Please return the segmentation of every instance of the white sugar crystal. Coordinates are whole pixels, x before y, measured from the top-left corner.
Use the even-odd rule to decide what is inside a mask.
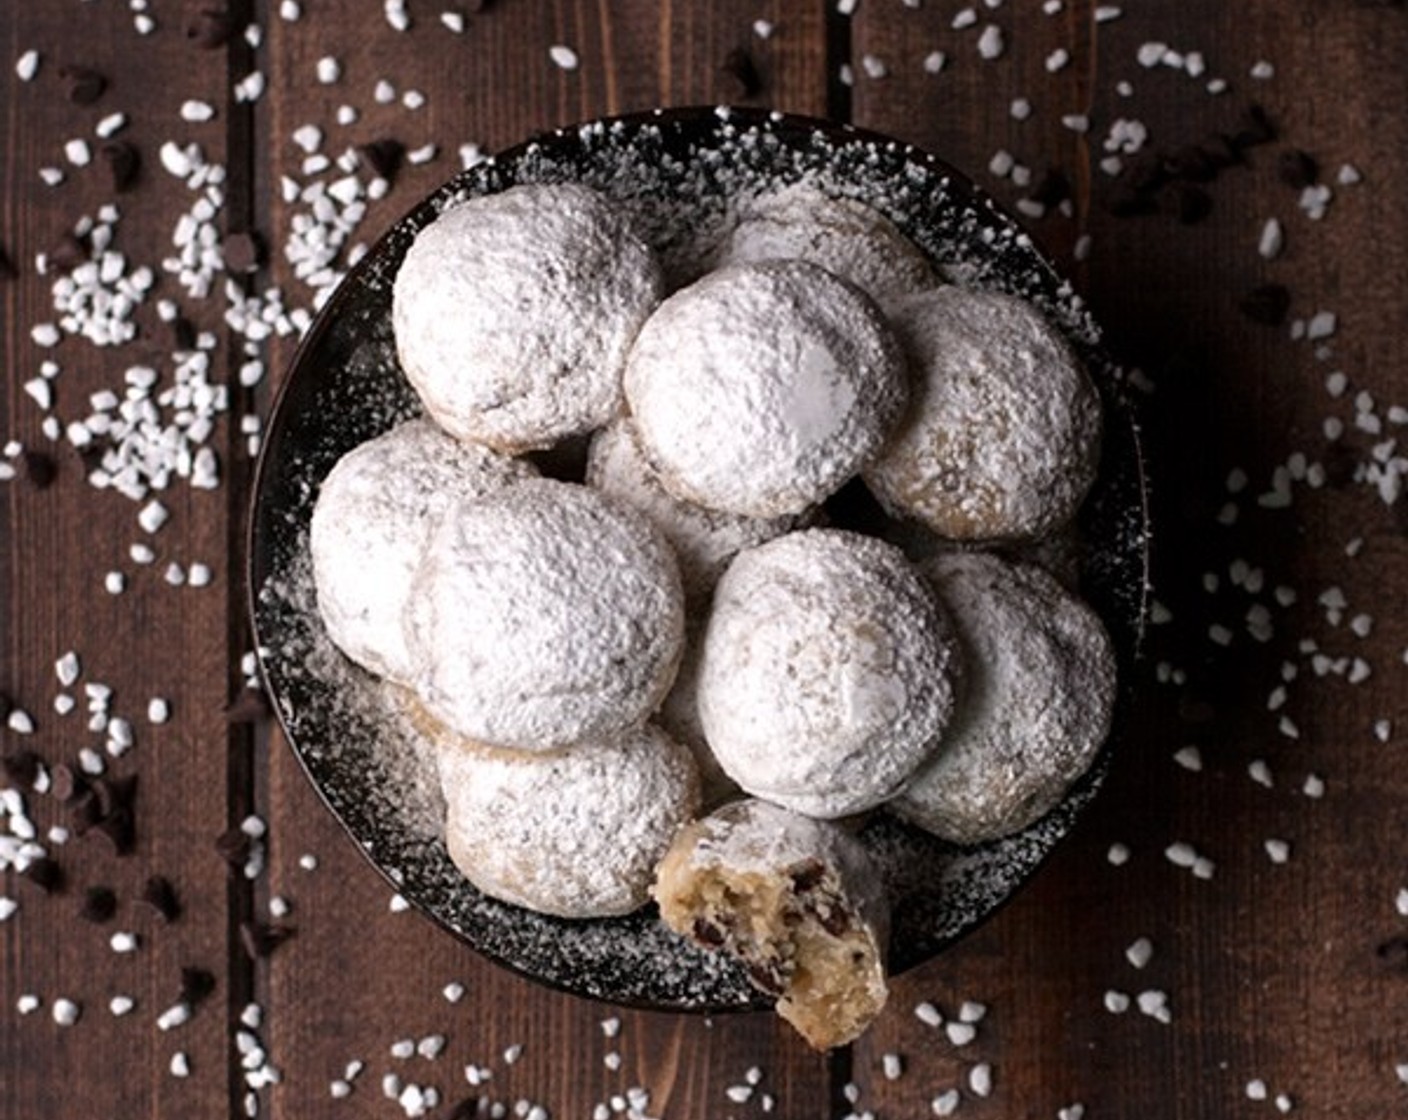
[[[164,724],[170,719],[170,704],[165,698],[154,697],[149,700],[147,711],[148,722],[154,724]]]
[[[1064,48],[1057,48],[1046,56],[1044,65],[1046,70],[1051,73],[1056,73],[1066,68],[1070,61],[1070,52]]]
[[[139,940],[135,933],[128,931],[118,931],[110,936],[110,945],[113,952],[121,954],[135,952],[139,946]]]
[[[950,1042],[956,1046],[966,1046],[976,1038],[977,1032],[976,1027],[970,1023],[950,1021],[944,1025],[945,1032]]]
[[[1125,951],[1126,960],[1136,969],[1142,969],[1147,966],[1153,954],[1153,946],[1148,938],[1141,937],[1129,945]]]
[[[0,922],[7,921],[18,909],[18,903],[13,899],[7,896],[0,896]]]
[[[1129,860],[1131,854],[1130,850],[1125,844],[1116,842],[1111,845],[1107,852],[1107,859],[1110,864],[1114,866],[1121,866]]]
[[[882,1074],[888,1080],[897,1080],[902,1076],[904,1067],[902,1058],[899,1054],[892,1052],[887,1052],[882,1055]]]
[[[187,1078],[190,1073],[190,1066],[187,1054],[182,1051],[177,1051],[171,1057],[169,1067],[172,1076],[179,1078]]]
[[[1290,844],[1282,839],[1269,838],[1264,841],[1264,848],[1270,860],[1277,864],[1283,864],[1288,861],[1290,853]]]
[[[334,84],[340,79],[342,71],[340,62],[334,56],[324,56],[317,61],[316,68],[317,80],[322,84]]]
[[[944,1020],[942,1015],[934,1004],[925,1001],[916,1005],[914,1009],[915,1016],[922,1022],[931,1027],[937,1027],[942,1025]]]
[[[52,1009],[52,1015],[54,1022],[61,1026],[70,1026],[77,1022],[81,1014],[81,1006],[75,1001],[62,997],[54,1002]]]
[[[1000,27],[994,24],[990,24],[985,27],[978,40],[978,54],[985,60],[993,60],[999,58],[1005,50],[1005,43],[1003,33]]]
[[[1274,65],[1268,61],[1260,60],[1252,66],[1249,73],[1252,78],[1258,80],[1267,80],[1275,76],[1275,71]]]
[[[774,32],[775,26],[771,21],[764,19],[758,19],[753,22],[752,28],[754,33],[759,39],[766,40],[770,38]]]
[[[554,44],[549,49],[549,57],[553,64],[565,71],[572,71],[577,69],[579,65],[579,58],[576,52],[568,46],[561,44]]]
[[[135,1002],[131,997],[123,995],[115,995],[109,1001],[109,1011],[115,1017],[122,1017],[130,1013],[135,1008]]]
[[[947,63],[947,54],[940,50],[929,51],[923,62],[923,68],[927,74],[937,74],[943,71]]]
[[[28,1015],[37,1010],[41,1006],[41,1002],[38,996],[31,994],[23,994],[16,1000],[16,1010],[21,1015]]]
[[[215,108],[208,102],[197,100],[186,100],[180,108],[180,117],[185,121],[196,123],[209,121],[215,117]]]
[[[1284,247],[1284,234],[1280,221],[1275,218],[1268,218],[1264,224],[1258,242],[1258,251],[1261,257],[1268,260],[1274,259],[1280,255]]]
[[[969,1070],[968,1081],[970,1090],[978,1097],[985,1098],[991,1094],[992,1088],[992,1069],[989,1063],[983,1062],[975,1065]]]
[[[961,1099],[958,1089],[949,1089],[933,1097],[931,1104],[931,1109],[934,1115],[941,1117],[951,1116],[957,1109]]]
[[[24,82],[30,82],[35,78],[39,70],[41,58],[37,50],[30,49],[22,53],[15,64],[15,71],[18,78]]]

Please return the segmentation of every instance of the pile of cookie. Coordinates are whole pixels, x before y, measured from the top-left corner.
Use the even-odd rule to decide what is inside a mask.
[[[728,222],[684,277],[669,276],[626,210],[584,185],[526,184],[450,206],[416,235],[394,280],[393,321],[399,361],[425,412],[347,453],[323,481],[312,518],[311,548],[318,605],[331,639],[350,659],[402,689],[439,762],[449,857],[481,892],[567,919],[624,914],[655,900],[666,924],[709,949],[734,955],[810,1043],[822,1049],[854,1039],[885,1004],[888,905],[882,880],[853,831],[868,812],[885,811],[963,846],[1023,830],[1055,806],[1108,735],[1116,674],[1111,644],[1094,612],[1040,564],[1009,559],[1011,549],[1062,540],[1096,475],[1102,414],[1096,390],[1065,338],[1024,301],[948,282],[894,225],[867,207],[800,182],[736,201]],[[845,526],[829,499],[859,477],[909,547]],[[533,453],[590,436],[584,479],[546,478]]]

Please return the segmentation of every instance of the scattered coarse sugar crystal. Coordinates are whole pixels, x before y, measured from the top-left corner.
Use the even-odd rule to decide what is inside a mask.
[[[0,896],[0,922],[7,921],[18,909],[18,903],[13,899],[7,896]]]
[[[318,82],[322,84],[334,84],[340,79],[342,72],[341,64],[338,59],[332,56],[324,56],[316,62],[316,74]]]
[[[16,707],[11,709],[5,721],[9,729],[17,734],[26,735],[33,734],[35,727],[33,719],[28,712],[20,708]]]
[[[887,77],[889,73],[887,64],[880,58],[873,54],[867,53],[862,56],[861,67],[867,77],[873,80]]]
[[[1264,841],[1264,848],[1271,863],[1282,864],[1288,862],[1290,854],[1290,846],[1288,842],[1280,839],[1269,838]]]
[[[1283,736],[1290,739],[1298,739],[1300,736],[1299,728],[1289,716],[1282,716],[1278,722],[1278,732]]]
[[[1252,78],[1258,80],[1267,80],[1275,76],[1275,68],[1273,64],[1266,60],[1259,60],[1254,63],[1249,72]]]
[[[1153,947],[1151,941],[1145,937],[1140,937],[1130,944],[1125,951],[1125,956],[1131,966],[1137,969],[1142,969],[1147,966],[1153,955]]]
[[[604,1038],[615,1038],[619,1036],[621,1031],[622,1023],[620,1017],[612,1016],[600,1021],[599,1027]]]
[[[1392,722],[1388,719],[1384,718],[1375,721],[1373,728],[1373,733],[1376,739],[1382,743],[1387,743],[1390,739],[1392,735]]]
[[[1284,247],[1284,233],[1283,228],[1279,220],[1273,217],[1266,220],[1262,228],[1258,243],[1258,251],[1261,257],[1268,260],[1274,259],[1280,255]]]
[[[1268,1090],[1264,1080],[1258,1078],[1248,1081],[1245,1087],[1245,1094],[1248,1099],[1256,1101],[1265,1101],[1268,1097]]]
[[[984,1019],[988,1009],[986,1005],[978,1001],[966,1000],[961,1004],[958,1014],[959,1021],[965,1023],[976,1024]]]
[[[1312,773],[1307,775],[1302,787],[1303,796],[1313,799],[1319,799],[1324,796],[1325,788],[1325,782],[1319,775]]]
[[[1057,48],[1046,56],[1044,64],[1047,71],[1053,73],[1058,72],[1066,68],[1070,60],[1070,52],[1064,48]],[[1028,114],[1030,109],[1028,104]]]
[[[953,1021],[949,1021],[944,1026],[945,1033],[951,1043],[955,1046],[965,1046],[973,1042],[977,1034],[976,1026],[972,1023]]]
[[[192,1013],[192,1006],[184,1000],[179,1001],[162,1011],[157,1019],[157,1027],[163,1031],[170,1031],[183,1025],[190,1020]]]
[[[1113,866],[1121,866],[1128,862],[1131,852],[1128,846],[1119,842],[1110,845],[1106,854],[1107,861]]]
[[[1138,994],[1135,1002],[1142,1013],[1162,1023],[1170,1023],[1172,1018],[1171,1011],[1168,1005],[1168,996],[1164,991],[1151,989]]]
[[[299,865],[301,869],[310,872],[316,870],[318,866],[318,861],[317,856],[311,853],[305,853],[299,857]],[[464,987],[460,986],[461,995]],[[447,990],[446,998],[449,998],[448,989]]]
[[[552,63],[560,69],[567,71],[572,71],[577,69],[579,65],[579,58],[576,51],[564,44],[555,44],[549,47],[549,57]]]
[[[1120,6],[1114,5],[1097,5],[1094,12],[1094,18],[1097,23],[1108,22],[1117,19],[1123,14],[1123,10]]]
[[[621,1054],[617,1051],[613,1050],[607,1052],[603,1057],[603,1066],[612,1072],[619,1071],[622,1066],[623,1060]]]
[[[932,75],[941,73],[947,65],[947,56],[945,52],[940,50],[934,50],[927,53],[923,61],[923,68],[925,72]]]
[[[77,681],[81,672],[81,665],[78,655],[71,650],[64,653],[55,663],[55,674],[60,684],[66,688],[73,686]]]
[[[416,1045],[414,1040],[408,1038],[395,1041],[389,1048],[389,1052],[392,1057],[403,1060],[412,1057],[415,1053]]]
[[[171,1056],[169,1067],[172,1076],[179,1078],[187,1078],[190,1073],[190,1065],[188,1055],[183,1051],[177,1051]]]
[[[352,1089],[352,1085],[347,1081],[341,1078],[332,1080],[329,1084],[329,1095],[335,1099],[343,1099],[351,1095]]]
[[[981,1062],[976,1064],[969,1070],[968,1083],[970,1090],[977,1096],[983,1099],[991,1095],[993,1078],[991,1063]]]
[[[110,936],[110,946],[113,952],[121,954],[135,952],[139,946],[139,940],[136,933],[129,931],[118,931]]]
[[[16,1001],[16,1010],[19,1015],[29,1015],[36,1011],[42,1006],[42,1002],[37,995],[25,993],[19,996]]]
[[[1057,1120],[1084,1120],[1085,1114],[1085,1106],[1081,1103],[1077,1102],[1058,1110],[1057,1115]]]
[[[990,61],[1001,57],[1005,49],[1005,39],[1001,28],[995,24],[988,24],[984,28],[979,38],[977,46],[979,55],[982,59]]]
[[[464,985],[459,982],[449,982],[442,989],[442,995],[445,1000],[452,1004],[457,1003],[464,997],[466,990]]]
[[[934,1004],[924,1000],[915,1006],[914,1013],[919,1020],[929,1026],[934,1027],[942,1026],[944,1021],[942,1014]]]
[[[1202,758],[1198,747],[1190,745],[1179,749],[1173,756],[1175,762],[1183,768],[1193,772],[1202,771]]]
[[[106,573],[104,577],[104,587],[108,594],[113,595],[117,595],[122,594],[125,589],[126,581],[122,572],[113,570]]]
[[[1291,1112],[1294,1107],[1294,1100],[1290,1095],[1283,1093],[1278,1093],[1274,1099],[1275,1106],[1280,1113],[1285,1114]]]
[[[1408,888],[1400,888],[1395,897],[1395,908],[1398,914],[1403,917],[1408,917]]]
[[[422,91],[415,89],[411,89],[404,92],[401,97],[402,105],[407,109],[413,111],[420,109],[426,104],[427,97]]]
[[[75,1001],[67,998],[61,997],[55,1001],[52,1007],[52,1017],[55,1023],[61,1026],[72,1026],[80,1018],[82,1010],[81,1005]]]
[[[33,49],[28,49],[21,54],[15,63],[15,72],[20,81],[25,82],[33,81],[40,69],[41,57],[38,51]]]
[[[391,896],[388,906],[391,913],[399,913],[408,911],[410,907],[408,900],[401,893],[396,893]]]
[[[745,1084],[737,1084],[726,1087],[724,1091],[725,1095],[730,1102],[737,1104],[745,1103],[751,1099],[754,1091],[752,1087]]]
[[[961,1099],[959,1091],[953,1087],[936,1095],[931,1101],[931,1110],[935,1116],[944,1117],[952,1115],[957,1109]]]
[[[124,995],[114,995],[109,1001],[109,1010],[111,1015],[115,1017],[122,1017],[130,1013],[135,1007],[135,1001],[132,997]]]

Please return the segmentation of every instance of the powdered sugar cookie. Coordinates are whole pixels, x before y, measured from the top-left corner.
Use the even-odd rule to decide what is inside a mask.
[[[369,670],[399,682],[410,681],[414,667],[402,631],[402,612],[426,544],[452,500],[481,496],[538,473],[531,464],[505,457],[484,447],[457,441],[425,419],[412,419],[353,449],[337,462],[322,483],[311,518],[310,547],[319,610],[331,638],[347,656]]]
[[[649,247],[633,232],[623,212],[593,190],[574,184],[520,186],[453,205],[419,233],[400,266],[393,289],[393,323],[400,364],[433,418],[454,435],[511,452],[546,447],[564,437],[598,428],[621,410],[621,371],[632,340],[664,292],[660,269]]]
[[[446,844],[453,863],[485,894],[540,912],[568,918],[592,918],[631,912],[648,902],[655,869],[677,830],[692,818],[699,804],[698,777],[690,753],[655,727],[647,725],[553,752],[528,752],[492,748],[442,735],[437,742],[437,766],[447,806]]]
[[[879,452],[904,407],[907,389],[902,354],[874,301],[853,286],[807,261],[772,261],[720,269],[666,300],[642,329],[628,360],[624,387],[643,450],[670,492],[707,508],[764,518],[800,513],[828,496]]]
[[[406,616],[407,643],[418,668],[414,685],[429,713],[460,734],[484,743],[527,749],[549,749],[639,725],[657,707],[673,680],[683,643],[684,608],[677,566],[667,543],[642,515],[587,487],[544,479],[524,482],[485,498],[453,504],[432,539],[416,577]]]
[[[969,675],[963,698],[939,749],[891,804],[896,814],[947,839],[968,845],[1022,830],[1055,806],[1090,764],[1109,732],[1115,696],[1116,666],[1110,641],[1096,614],[1043,570],[981,553],[955,553],[933,557],[921,567],[948,606],[968,655]]]
[[[885,217],[857,200],[831,197],[803,182],[748,199],[740,206],[738,223],[724,240],[716,257],[716,267],[774,259],[798,259],[812,262],[860,287],[882,305],[941,283],[927,257]]]
[[[654,893],[666,924],[707,948],[737,955],[760,990],[777,997],[777,1011],[818,1050],[843,1045],[860,1035],[885,1005],[888,993],[885,965],[890,912],[880,876],[861,845],[838,825],[797,814],[766,802],[747,800],[731,803],[680,831],[661,863]]]
[[[916,377],[915,398],[884,454],[865,469],[864,479],[879,500],[898,515],[915,517],[940,534],[957,539],[999,539],[1039,536],[1071,520],[1096,476],[1101,415],[1098,393],[1068,343],[1031,305],[1009,296],[946,286],[901,300],[889,310]]]
[[[673,496],[665,488],[642,452],[632,421],[624,417],[598,432],[592,440],[586,470],[586,483],[641,511],[662,532],[674,549],[687,598],[707,597],[731,558],[741,549],[758,545],[796,527],[801,517],[756,518],[712,510]]]
[[[698,689],[699,711],[709,744],[726,773],[751,794],[813,816],[831,818],[859,812],[889,799],[934,749],[952,714],[959,661],[948,621],[931,588],[893,545],[838,529],[796,532],[739,554],[717,586],[705,637]]]

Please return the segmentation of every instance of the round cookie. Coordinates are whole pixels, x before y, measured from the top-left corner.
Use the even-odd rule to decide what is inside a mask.
[[[746,200],[740,207],[738,222],[720,246],[715,267],[774,259],[808,260],[855,284],[883,305],[942,283],[927,257],[884,216],[855,199],[830,197],[808,183],[796,183]]]
[[[318,607],[331,639],[349,658],[373,672],[399,682],[409,682],[415,670],[402,631],[402,615],[425,545],[452,501],[485,495],[505,486],[538,475],[532,464],[507,458],[485,447],[458,442],[428,421],[418,417],[356,447],[339,459],[322,483],[311,518],[310,547]]]
[[[585,486],[542,479],[523,482],[485,498],[453,504],[432,538],[416,577],[406,616],[407,642],[418,668],[414,686],[428,712],[458,733],[487,744],[534,750],[550,749],[639,725],[657,707],[673,680],[683,644],[684,608],[677,566],[667,543],[642,515]]]
[[[842,1045],[859,1036],[884,1007],[888,994],[885,963],[889,928],[889,907],[880,875],[861,844],[837,824],[805,817],[760,800],[732,802],[680,831],[660,865],[654,893],[665,923],[709,949],[738,957],[759,989],[777,998],[777,1011],[819,1051]]]
[[[1111,643],[1097,615],[1046,572],[989,554],[956,552],[931,558],[921,567],[947,604],[968,654],[968,679],[963,699],[939,749],[890,805],[897,815],[941,837],[962,844],[976,844],[1024,829],[1054,807],[1093,760],[1109,732],[1116,689],[1116,663]]]
[[[647,725],[550,753],[496,749],[442,735],[437,744],[437,766],[447,806],[445,837],[449,856],[462,873],[485,894],[536,911],[567,918],[590,918],[629,913],[648,902],[655,869],[678,829],[693,817],[699,805],[698,776],[690,753],[655,727]]]
[[[932,589],[895,546],[840,529],[796,532],[738,555],[718,585],[705,636],[698,688],[699,712],[709,745],[726,773],[750,794],[816,817],[832,818],[860,812],[888,799],[932,753],[952,714],[959,660],[949,623]]]
[[[473,198],[448,209],[417,234],[394,280],[392,318],[400,364],[431,416],[452,434],[510,452],[550,446],[561,438],[598,428],[620,411],[623,362],[635,335],[664,292],[658,261],[621,212],[594,190],[574,184],[518,186],[496,194]]]
[[[890,308],[893,323],[907,351],[916,380],[915,399],[885,452],[864,470],[864,480],[881,503],[899,516],[913,516],[943,536],[966,540],[1009,539],[1044,535],[1072,518],[1097,474],[1101,413],[1097,391],[1068,342],[1030,304],[1010,296],[947,286],[904,299]]]
[[[756,518],[712,510],[673,496],[665,489],[642,451],[631,419],[623,418],[596,433],[591,442],[586,469],[586,483],[644,513],[674,547],[686,596],[692,599],[706,598],[733,556],[742,549],[760,544],[795,528],[801,517]]]
[[[707,809],[741,796],[742,790],[723,770],[708,743],[699,713],[698,691],[704,632],[708,612],[698,612],[687,618],[685,648],[674,683],[662,702],[654,718],[664,730],[689,749],[694,756],[700,772],[702,803]]]
[[[763,519],[800,513],[832,493],[878,453],[904,409],[908,379],[900,349],[874,301],[849,283],[806,261],[771,261],[719,269],[667,299],[641,330],[626,365],[625,390],[642,448],[670,493],[708,508]]]

